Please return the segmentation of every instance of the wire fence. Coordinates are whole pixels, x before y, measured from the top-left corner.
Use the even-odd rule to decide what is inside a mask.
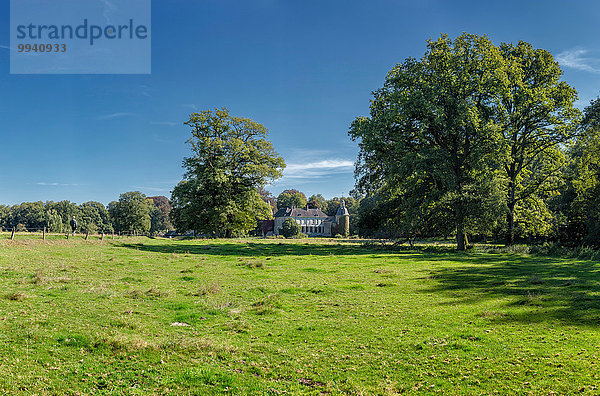
[[[147,236],[145,237],[153,236],[149,233],[135,231],[127,232],[120,231],[118,232],[94,232],[94,233],[87,231],[82,232],[74,231],[54,232],[49,230],[47,227],[41,228],[31,228],[13,227],[11,228],[0,229],[0,232],[9,233],[10,235],[10,239],[13,240],[19,235],[36,236],[46,241],[46,236],[63,236],[67,239],[78,236],[82,237],[86,240],[91,237],[95,237],[101,240],[108,239],[114,239]]]

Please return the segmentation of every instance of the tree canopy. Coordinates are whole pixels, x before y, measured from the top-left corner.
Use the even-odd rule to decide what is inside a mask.
[[[151,223],[150,212],[152,205],[145,195],[138,191],[134,191],[121,194],[118,201],[111,202],[108,206],[108,210],[116,231],[129,232],[140,232],[142,233],[150,231]]]
[[[232,116],[226,108],[193,113],[185,124],[191,128],[192,137],[187,141],[193,155],[185,158],[183,164],[186,171],[183,181],[176,186],[172,194],[172,204],[171,219],[178,230],[193,230],[212,236],[232,236],[236,233],[243,234],[255,228],[256,220],[272,218],[271,208],[261,197],[258,191],[271,181],[281,177],[285,163],[266,138],[267,130],[264,126],[250,119]]]
[[[282,208],[290,208],[294,207],[301,208],[305,207],[307,204],[307,200],[305,194],[295,189],[288,189],[283,191],[278,195],[277,200],[277,207],[281,209]]]
[[[389,72],[383,87],[375,92],[369,117],[359,117],[352,123],[349,135],[359,142],[360,153],[356,171],[359,189],[370,194],[385,188],[399,203],[394,217],[407,228],[420,227],[427,224],[450,227],[456,231],[457,248],[464,251],[467,242],[465,238],[470,226],[476,223],[495,177],[492,164],[497,156],[500,134],[493,118],[493,101],[498,95],[498,87],[501,80],[502,57],[499,51],[486,37],[465,34],[452,41],[445,35],[436,40],[428,42],[427,51],[421,60],[409,59],[395,67]]]
[[[547,204],[550,198],[558,193],[562,181],[561,173],[565,163],[564,146],[576,135],[580,112],[572,106],[577,97],[576,91],[561,79],[562,71],[550,53],[522,41],[516,45],[504,43],[496,47],[487,37],[465,33],[452,41],[444,34],[437,40],[428,42],[426,54],[420,59],[408,58],[389,72],[383,87],[375,91],[369,117],[359,117],[351,124],[349,135],[359,142],[360,152],[356,170],[357,186],[363,193],[378,198],[369,200],[386,210],[384,226],[404,235],[455,234],[459,250],[466,249],[466,235],[470,233],[489,234],[505,229],[507,244],[513,244],[516,228],[521,235],[548,235],[552,232],[553,216]]]
[[[543,235],[549,231],[551,216],[543,198],[557,193],[561,181],[559,176],[565,160],[561,146],[571,140],[577,131],[580,112],[572,106],[577,98],[577,92],[565,82],[560,80],[562,73],[559,65],[548,51],[541,49],[535,49],[528,43],[521,41],[516,45],[503,43],[500,48],[504,63],[505,79],[503,80],[501,96],[495,107],[502,134],[503,153],[501,167],[507,180],[506,194],[507,204],[507,245],[514,243],[515,227],[520,226],[522,235],[531,232]]]

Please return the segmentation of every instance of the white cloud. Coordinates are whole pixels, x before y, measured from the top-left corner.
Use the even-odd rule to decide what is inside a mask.
[[[99,120],[107,120],[124,117],[134,116],[136,115],[132,113],[122,112],[116,112],[118,113],[114,113],[98,117]]]
[[[294,163],[288,164],[284,170],[284,174],[282,181],[294,179],[295,180],[314,180],[332,177],[336,175],[353,173],[354,167],[354,162],[342,159],[334,159],[330,160],[323,160],[314,162],[300,163]]]
[[[143,191],[160,192],[169,192],[171,189],[168,188],[154,187],[135,186],[133,188],[137,190]]]
[[[198,106],[194,104],[183,104],[182,106],[186,108],[193,109],[191,110],[198,111]]]
[[[104,4],[104,8],[103,15],[107,23],[111,23],[111,17],[110,19],[111,14],[115,13],[118,9],[113,3],[107,0],[100,0],[100,2]]]
[[[151,121],[150,124],[153,125],[172,126],[184,125],[180,122],[160,121],[160,122],[155,121]]]
[[[561,66],[594,73],[600,73],[600,59],[592,57],[586,56],[590,51],[583,49],[572,49],[559,53],[556,57],[556,59]]]
[[[75,186],[79,186],[79,184],[67,183],[48,182],[38,182],[37,185],[44,186],[58,186],[62,187]]]
[[[353,169],[354,165],[354,162],[347,160],[337,159],[332,160],[324,160],[316,162],[297,164],[290,164],[286,167],[286,171],[291,172],[316,171],[314,170],[323,171],[332,171],[332,170],[345,172]]]
[[[140,85],[139,87],[141,95],[147,97],[152,97],[151,93],[152,89],[149,86],[145,85]]]

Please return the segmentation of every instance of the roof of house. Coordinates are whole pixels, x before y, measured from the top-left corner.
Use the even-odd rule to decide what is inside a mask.
[[[311,209],[289,208],[280,208],[274,215],[274,217],[315,217],[324,218],[329,217],[323,212],[319,209]]]

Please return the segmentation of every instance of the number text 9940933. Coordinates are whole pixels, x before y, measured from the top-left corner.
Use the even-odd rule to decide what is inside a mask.
[[[23,52],[28,53],[26,52],[47,53],[52,53],[67,52],[67,44],[35,44],[19,44],[17,48],[17,52]]]

